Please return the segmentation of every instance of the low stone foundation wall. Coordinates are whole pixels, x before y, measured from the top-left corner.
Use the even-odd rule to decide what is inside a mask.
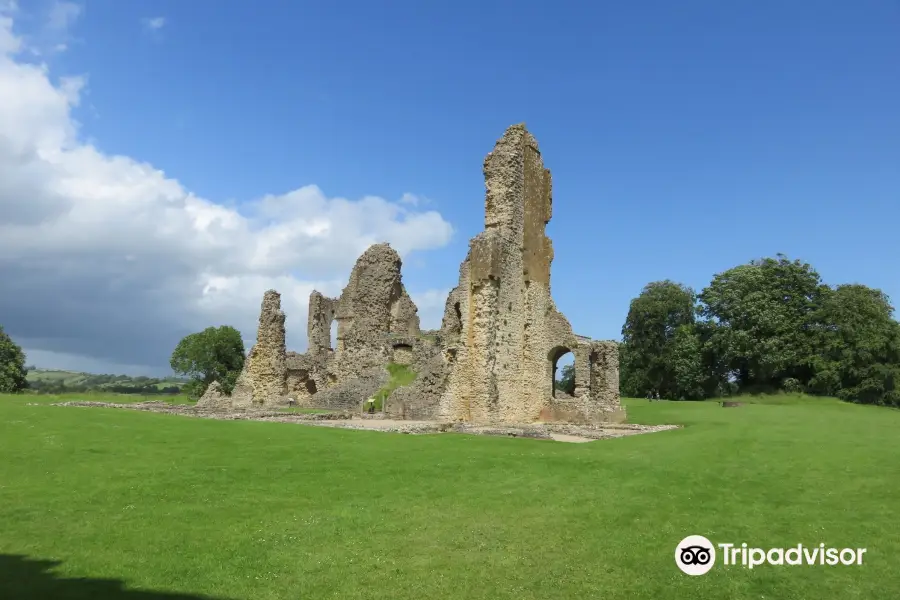
[[[623,405],[607,411],[597,407],[586,408],[576,399],[571,400],[553,401],[541,411],[539,419],[543,422],[560,422],[578,424],[605,424],[609,423],[620,424],[625,423],[627,419],[626,409]]]
[[[489,425],[432,420],[424,421],[404,421],[388,419],[381,416],[369,417],[349,412],[317,413],[297,413],[259,409],[237,410],[207,409],[189,405],[172,405],[162,402],[148,402],[129,404],[122,404],[86,401],[70,401],[48,405],[51,406],[112,408],[164,413],[201,418],[227,420],[254,420],[285,423],[292,423],[372,431],[413,434],[455,433],[567,441],[583,441],[598,440],[677,429],[675,425],[644,425],[608,423],[589,425],[579,425],[568,423],[540,423]],[[38,406],[49,406],[44,404],[34,404]],[[563,438],[581,438],[576,440]]]

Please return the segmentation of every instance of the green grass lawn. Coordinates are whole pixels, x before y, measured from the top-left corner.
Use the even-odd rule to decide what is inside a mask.
[[[900,411],[814,399],[762,399],[738,408],[721,408],[718,404],[628,401],[630,422],[685,424],[685,429],[582,444],[452,434],[415,436],[263,422],[210,420],[124,410],[26,405],[34,396],[0,396],[0,598],[171,598],[167,596],[123,594],[117,586],[222,599],[550,599],[866,599],[900,599],[898,499],[900,492]],[[718,565],[707,575],[689,578],[674,565],[674,546],[688,534],[763,547],[820,544],[868,548],[863,566],[723,568]]]

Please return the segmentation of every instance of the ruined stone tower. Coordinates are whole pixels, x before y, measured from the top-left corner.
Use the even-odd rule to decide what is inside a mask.
[[[484,231],[471,240],[468,254],[460,268],[459,285],[448,295],[442,328],[444,360],[447,366],[446,388],[440,397],[439,414],[446,419],[477,422],[529,422],[541,419],[587,421],[620,420],[619,411],[617,345],[574,335],[570,325],[551,299],[550,276],[553,248],[544,230],[551,217],[551,175],[544,167],[537,141],[522,124],[510,127],[483,161],[486,190]],[[568,400],[554,400],[553,373],[557,359],[570,350],[576,355],[576,397]]]

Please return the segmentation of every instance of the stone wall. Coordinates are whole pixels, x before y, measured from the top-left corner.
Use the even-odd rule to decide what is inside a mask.
[[[417,379],[410,385],[398,388],[390,396],[385,404],[384,411],[387,417],[397,419],[418,419],[429,420],[439,418],[438,409],[441,397],[446,387],[447,370],[443,356],[438,352],[423,360],[414,364],[414,368],[417,372]]]
[[[324,369],[316,361],[313,354],[299,354],[295,352],[288,352],[286,359],[286,393],[288,397],[294,400],[297,406],[310,406],[313,396],[319,391],[321,383],[316,381],[316,373]]]
[[[597,341],[592,346],[591,363],[590,372],[592,393],[599,410],[604,413],[613,413],[622,412],[619,389],[619,343],[612,341]]]
[[[242,371],[232,393],[232,403],[234,407],[273,406],[284,404],[286,400],[286,377],[285,314],[281,309],[280,294],[272,289],[265,293],[262,301],[256,342],[247,357]]]
[[[307,335],[308,333],[308,352],[312,354],[322,354],[331,352],[331,326],[336,314],[338,300],[326,297],[319,292],[314,290],[309,296]]]
[[[329,298],[316,291],[310,295],[308,322],[309,350],[304,354],[290,353],[286,387],[299,406],[343,409],[362,402],[379,388],[370,389],[381,377],[372,374],[384,370],[384,366],[393,360],[407,364],[416,363],[420,334],[418,310],[402,283],[400,256],[388,243],[371,245],[356,261],[346,286],[338,298]],[[333,320],[337,322],[337,340],[332,349],[330,331]]]
[[[338,301],[339,329],[338,335],[340,350],[336,353],[334,368],[339,380],[345,380],[356,376],[361,372],[377,366],[383,366],[389,362],[391,353],[386,343],[392,333],[416,336],[419,332],[417,309],[404,288],[401,278],[401,258],[387,243],[371,245],[358,259],[351,273],[349,280]]]
[[[327,389],[317,393],[312,400],[312,406],[337,410],[362,410],[364,401],[376,394],[379,390],[389,382],[389,374],[384,367],[375,367],[359,372],[354,376],[338,382]]]

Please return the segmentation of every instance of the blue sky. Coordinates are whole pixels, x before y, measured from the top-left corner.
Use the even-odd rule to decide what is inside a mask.
[[[81,124],[80,136],[105,153],[148,162],[198,196],[233,206],[314,183],[328,196],[358,199],[369,194],[396,201],[405,193],[415,194],[453,226],[454,234],[444,247],[411,253],[403,275],[411,290],[448,289],[455,285],[469,239],[483,228],[483,189],[482,160],[508,125],[524,121],[538,140],[554,181],[553,218],[547,229],[554,243],[553,296],[578,333],[601,339],[618,339],[629,301],[650,281],[669,278],[700,289],[718,272],[749,260],[779,252],[813,263],[828,284],[858,282],[882,289],[900,301],[897,260],[900,248],[900,3],[887,0],[788,2],[639,1],[610,3],[562,2],[286,2],[90,0],[67,30],[66,50],[48,59],[51,74],[84,74],[87,83],[73,115]],[[48,3],[19,2],[21,31],[37,31]]]

